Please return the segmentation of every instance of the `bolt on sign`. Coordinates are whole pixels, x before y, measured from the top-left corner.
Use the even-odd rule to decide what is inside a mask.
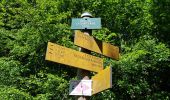
[[[101,18],[72,18],[71,29],[101,29]]]
[[[69,95],[76,95],[91,96],[92,94],[92,80],[71,80],[70,83],[69,91]]]
[[[99,72],[99,73],[92,77],[92,83],[93,81],[92,88],[92,95],[100,92],[109,88],[112,88],[112,68],[110,67],[108,67],[103,70]]]
[[[98,72],[102,70],[103,68],[103,60],[100,58],[84,53],[68,48],[62,46],[49,42],[48,43],[46,55],[46,58],[44,59],[51,61],[67,65],[74,67],[75,67],[91,71]]]
[[[119,58],[119,48],[116,46],[114,46],[108,43],[100,41],[95,39],[91,36],[84,34],[80,31],[75,31],[74,44],[76,45],[84,48],[95,52],[111,58],[114,59],[118,60]]]

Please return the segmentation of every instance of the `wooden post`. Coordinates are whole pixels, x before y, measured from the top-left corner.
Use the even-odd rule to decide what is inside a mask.
[[[78,69],[77,72],[77,79],[79,80],[83,80],[81,79],[85,80],[89,80],[90,78],[89,77],[90,71],[85,70],[81,69]],[[91,35],[92,34],[92,30],[90,29],[86,29],[82,30],[83,33],[87,35]],[[81,17],[84,18],[89,18],[93,16],[89,13],[87,12],[86,12],[82,14]],[[87,100],[90,98],[87,96],[77,96],[77,100]],[[90,51],[86,49],[84,49],[80,47],[79,50],[79,51],[84,52],[90,54]]]

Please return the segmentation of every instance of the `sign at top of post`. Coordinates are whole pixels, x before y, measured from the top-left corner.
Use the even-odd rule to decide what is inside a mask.
[[[71,29],[101,29],[101,18],[72,18]]]

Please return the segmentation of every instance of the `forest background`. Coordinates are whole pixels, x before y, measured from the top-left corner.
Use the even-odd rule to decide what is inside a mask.
[[[111,63],[113,75],[113,87],[109,89],[90,97],[91,100],[138,100],[148,99],[151,100],[169,100],[170,98],[170,41],[170,0],[0,0],[0,100],[51,100],[49,99],[58,100],[71,100],[75,98],[68,95],[69,85],[69,81],[76,78],[76,68],[66,66],[61,64],[45,61],[45,55],[48,41],[70,48],[77,50],[79,48],[73,44],[74,32],[70,29],[71,25],[71,18],[79,18],[84,11],[90,11],[94,17],[100,17],[102,21],[102,29],[93,31],[93,36],[99,40],[107,42],[119,47],[121,56],[119,61],[115,61],[111,59],[103,57],[105,66]]]

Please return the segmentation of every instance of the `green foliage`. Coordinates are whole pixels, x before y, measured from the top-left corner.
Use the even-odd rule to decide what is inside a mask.
[[[10,39],[9,33],[5,30],[1,29],[0,30],[0,40],[4,40],[2,41],[0,41],[0,49],[1,53],[0,51],[0,56],[8,55],[9,51],[7,44]]]
[[[169,33],[169,7],[170,2],[158,0],[90,0],[34,0],[0,0],[0,99],[13,100],[24,99],[33,100],[31,99],[40,100],[45,100],[52,99],[56,100],[69,99],[74,99],[73,96],[68,96],[68,91],[69,81],[76,76],[76,69],[68,67],[64,65],[45,61],[45,57],[47,42],[50,41],[70,48],[77,49],[73,42],[74,33],[70,30],[71,18],[77,18],[85,11],[91,12],[94,17],[101,17],[102,21],[102,30],[94,30],[92,35],[99,40],[105,41],[120,47],[121,58],[118,62],[104,57],[105,62],[104,65],[111,63],[113,70],[113,88],[109,90],[100,93],[91,97],[94,100],[102,99],[106,100],[125,99],[155,99],[168,100],[170,96],[169,91],[170,86],[169,85],[170,81],[168,77],[170,72],[170,62],[169,64],[170,53],[169,44],[170,42],[168,33]]]
[[[115,76],[114,81],[114,85],[116,89],[115,92],[118,93],[117,96],[119,99],[123,99],[127,98],[132,99],[139,99],[137,98],[144,99],[149,99],[147,98],[154,99],[156,95],[157,100],[158,99],[168,99],[170,95],[168,91],[167,87],[170,87],[165,83],[170,82],[170,81],[167,74],[169,73],[170,69],[169,56],[170,58],[170,49],[166,47],[163,43],[157,43],[154,39],[150,38],[146,38],[146,36],[144,36],[144,37],[140,39],[140,41],[133,46],[131,50],[127,51],[129,52],[125,54],[121,57],[121,60],[114,66],[117,66],[116,71],[114,75]],[[117,76],[117,74],[119,75],[121,76]]]
[[[12,85],[16,85],[17,83],[18,78],[19,80],[20,73],[22,70],[21,71],[22,65],[21,66],[20,62],[13,60],[11,60],[7,58],[2,58],[1,56],[0,61],[0,66],[1,64],[0,69],[0,85],[5,85],[10,86],[12,83]]]
[[[170,20],[170,11],[167,9],[170,9],[170,2],[167,0],[161,1],[163,0],[155,0],[153,3],[153,8],[151,9],[151,13],[153,17],[153,21],[155,24],[153,28],[153,30],[152,35],[156,36],[158,39],[167,44],[170,45],[170,40],[169,42],[170,34],[169,35],[170,28],[170,24],[169,26]]]
[[[44,73],[38,73],[38,75],[37,76],[33,76],[33,75],[28,78],[21,81],[22,85],[22,89],[28,92],[32,95],[36,97],[34,99],[38,100],[45,99],[45,100],[52,99],[68,99],[68,82],[61,77],[54,75],[50,74],[44,75]]]
[[[33,100],[33,97],[28,94],[17,89],[13,87],[9,87],[3,86],[0,85],[0,99],[3,100]]]

